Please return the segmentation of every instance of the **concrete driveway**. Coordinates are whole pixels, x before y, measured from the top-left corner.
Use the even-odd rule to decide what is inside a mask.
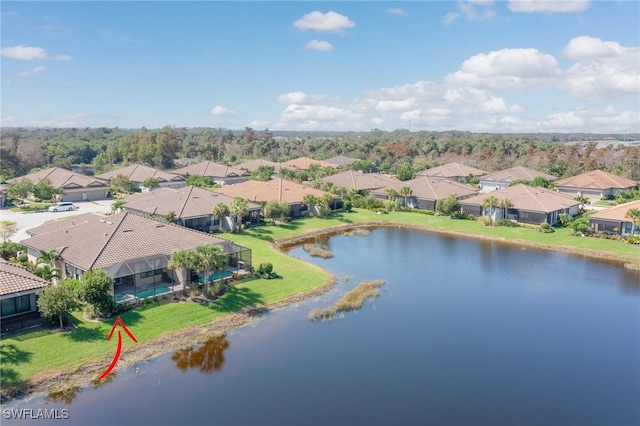
[[[7,220],[16,222],[18,225],[18,231],[10,239],[15,242],[21,241],[29,237],[26,233],[26,230],[39,226],[44,223],[53,220],[57,220],[62,218],[69,217],[91,212],[96,213],[110,213],[113,200],[102,200],[89,202],[85,201],[73,203],[77,207],[74,211],[56,212],[44,212],[30,213],[14,212],[8,209],[0,209],[0,220]]]

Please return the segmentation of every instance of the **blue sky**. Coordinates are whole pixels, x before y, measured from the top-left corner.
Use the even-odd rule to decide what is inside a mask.
[[[1,2],[1,126],[158,128],[164,126],[245,128],[281,130],[342,130],[365,131],[375,129],[448,130],[452,129],[485,132],[576,132],[621,133],[640,132],[640,1],[499,1],[478,0],[430,2],[15,2]]]

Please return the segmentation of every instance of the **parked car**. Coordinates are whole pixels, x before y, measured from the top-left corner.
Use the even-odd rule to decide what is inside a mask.
[[[73,203],[69,202],[60,202],[53,206],[49,207],[48,211],[52,212],[65,211],[71,211],[75,209],[75,207]]]

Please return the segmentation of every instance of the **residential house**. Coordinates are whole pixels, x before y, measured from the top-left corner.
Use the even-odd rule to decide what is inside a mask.
[[[358,161],[357,159],[348,157],[343,155],[337,155],[339,156],[332,157],[325,160],[324,161],[331,164],[336,165],[338,168],[343,169],[348,169],[350,165],[356,161]]]
[[[77,173],[57,167],[53,167],[13,179],[9,182],[16,182],[27,179],[35,185],[45,178],[50,181],[53,188],[64,190],[64,194],[58,195],[56,197],[58,201],[71,201],[99,200],[108,198],[108,181],[98,178]]]
[[[347,170],[336,174],[322,178],[321,181],[327,183],[331,183],[336,186],[341,186],[347,189],[354,188],[359,192],[374,190],[387,187],[387,186],[400,183],[402,182],[395,177],[377,173],[364,173],[351,170]]]
[[[240,183],[248,180],[250,176],[249,172],[236,167],[232,167],[208,161],[203,161],[196,164],[173,170],[173,173],[179,174],[185,176],[194,175],[198,175],[206,177],[210,179],[214,182],[221,185],[230,185]]]
[[[326,161],[315,160],[305,156],[297,158],[282,163],[282,167],[300,170],[308,170],[311,165],[317,165],[321,167],[329,167],[334,169],[338,169],[338,165],[326,162]]]
[[[505,219],[538,225],[544,222],[554,225],[558,222],[559,214],[576,215],[581,202],[576,201],[573,197],[540,187],[533,187],[523,184],[519,184],[485,194],[478,195],[461,201],[462,212],[478,216],[488,216],[492,214],[494,220]],[[484,200],[491,196],[495,197],[499,202],[507,200],[511,202],[512,207],[483,207]]]
[[[189,228],[205,232],[215,231],[220,229],[233,230],[235,217],[219,217],[213,214],[214,207],[220,203],[230,206],[233,198],[220,193],[193,186],[189,186],[181,189],[160,188],[147,192],[135,194],[125,199],[125,203],[122,207],[122,210],[144,215],[166,217],[173,212],[177,224]],[[255,224],[260,222],[261,206],[249,201],[248,206],[249,212],[245,220]]]
[[[308,214],[308,207],[302,202],[304,195],[309,194],[320,197],[328,193],[320,190],[279,178],[265,182],[259,181],[249,181],[231,186],[225,186],[215,191],[230,197],[241,197],[256,203],[261,202],[275,201],[289,203],[291,217],[300,217]],[[335,197],[331,207],[338,207]]]
[[[372,193],[375,198],[384,200],[389,198],[386,189],[393,189],[399,194],[402,188],[408,186],[411,190],[411,195],[406,198],[407,207],[428,210],[435,210],[437,200],[446,198],[453,195],[458,199],[462,199],[474,195],[478,194],[478,189],[470,185],[447,179],[424,176],[420,176],[410,180],[392,184],[386,187],[373,190]],[[405,197],[398,194],[396,201],[404,201]]]
[[[269,166],[274,167],[275,175],[277,175],[282,167],[281,163],[275,162],[260,158],[261,159],[257,159],[251,160],[237,165],[234,167],[245,170],[251,173],[257,170],[261,166]]]
[[[487,174],[487,172],[479,169],[456,162],[453,162],[419,172],[416,176],[426,176],[440,178],[444,178],[457,181],[464,181],[469,175],[476,176],[481,176]]]
[[[7,320],[21,316],[26,316],[37,312],[36,299],[36,293],[50,284],[48,281],[36,276],[27,268],[0,258],[0,317],[3,323]],[[3,332],[5,329],[5,324],[3,324]]]
[[[129,212],[122,212],[108,216],[89,213],[33,228],[29,231],[32,237],[22,241],[27,248],[28,260],[35,261],[41,251],[48,252],[54,250],[57,254],[62,277],[78,279],[88,270],[103,269],[116,281],[111,290],[116,302],[129,301],[183,289],[190,277],[187,271],[166,269],[172,253],[185,249],[192,249],[205,244],[219,245],[228,256],[228,265],[225,274],[237,273],[251,264],[251,250],[213,235],[146,217]]]
[[[572,197],[581,196],[585,197],[592,201],[595,201],[615,195],[616,191],[627,189],[633,189],[638,187],[638,182],[601,170],[594,170],[556,181],[555,184],[557,191],[561,193],[571,195]]]
[[[551,182],[557,179],[557,177],[541,172],[521,166],[518,166],[508,169],[492,173],[482,176],[479,180],[480,188],[481,192],[488,192],[498,189],[502,189],[507,187],[516,181],[523,181],[530,182],[539,176]]]
[[[133,164],[128,166],[97,175],[96,177],[110,181],[119,175],[127,177],[137,189],[148,190],[148,189],[144,187],[144,181],[150,178],[157,178],[160,188],[181,188],[186,186],[186,179],[182,176],[143,165]]]
[[[634,201],[614,206],[594,213],[589,216],[589,224],[594,233],[612,233],[622,235],[640,235],[640,227],[634,224],[634,220],[627,215],[631,209],[636,209],[640,210],[640,200]]]

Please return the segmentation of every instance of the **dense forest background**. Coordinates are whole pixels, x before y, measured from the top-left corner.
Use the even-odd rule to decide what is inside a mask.
[[[2,129],[0,141],[0,180],[4,180],[29,173],[33,169],[54,166],[66,168],[82,165],[93,165],[97,174],[133,162],[165,169],[175,168],[174,159],[183,158],[211,160],[222,164],[233,165],[255,158],[284,161],[304,155],[321,160],[341,154],[363,160],[369,160],[383,171],[393,173],[401,166],[410,166],[415,172],[453,161],[459,161],[490,172],[520,165],[539,170],[561,178],[596,169],[605,170],[640,181],[640,142],[619,143],[618,141],[639,141],[640,135],[547,134],[491,134],[456,131],[437,132],[398,130],[392,132],[377,130],[366,132],[287,132],[257,131],[248,127],[240,131],[218,128],[181,128],[165,127],[161,129],[122,130],[117,128],[53,129]]]

